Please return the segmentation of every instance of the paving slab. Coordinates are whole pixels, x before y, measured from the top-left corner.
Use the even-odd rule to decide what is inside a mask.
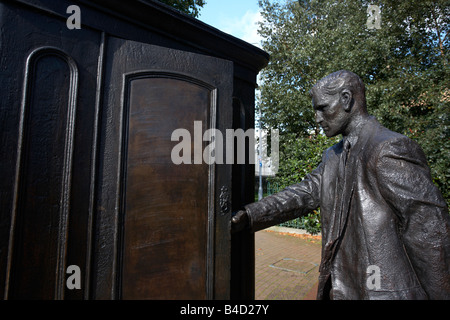
[[[317,291],[318,271],[321,258],[321,241],[320,236],[316,237],[312,237],[302,232],[284,229],[283,230],[270,228],[255,233],[255,296],[256,300],[315,300]]]

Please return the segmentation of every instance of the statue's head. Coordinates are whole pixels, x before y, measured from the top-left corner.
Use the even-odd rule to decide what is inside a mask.
[[[359,76],[352,72],[344,70],[340,70],[331,74],[318,81],[315,86],[311,89],[310,94],[312,98],[313,107],[316,113],[316,121],[323,129],[325,134],[329,137],[335,136],[339,134],[346,134],[348,129],[350,128],[349,124],[355,119],[357,115],[367,115],[365,92],[365,86]]]

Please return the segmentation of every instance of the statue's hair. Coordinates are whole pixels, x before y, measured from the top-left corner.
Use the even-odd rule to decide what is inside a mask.
[[[347,89],[351,91],[354,96],[358,96],[361,100],[363,107],[367,106],[366,105],[365,92],[365,86],[359,76],[352,72],[345,70],[342,70],[332,73],[318,81],[310,91],[310,95],[312,96],[314,90],[320,90],[329,95],[334,95],[340,93],[342,90]]]

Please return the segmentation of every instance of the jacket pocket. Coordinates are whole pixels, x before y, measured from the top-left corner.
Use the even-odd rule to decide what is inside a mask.
[[[394,290],[390,291],[384,290],[368,291],[367,295],[369,300],[428,300],[428,297],[420,285],[416,287],[400,290]]]

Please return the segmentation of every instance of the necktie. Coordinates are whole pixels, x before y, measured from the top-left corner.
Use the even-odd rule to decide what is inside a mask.
[[[343,165],[343,167],[344,169],[347,161],[348,155],[348,154],[350,150],[351,145],[349,141],[346,139],[343,144],[343,150],[341,156],[341,161]],[[345,170],[343,172],[345,175]]]
[[[349,140],[345,139],[343,144],[343,148],[340,159],[339,170],[339,191],[337,191],[341,194],[339,196],[340,200],[339,209],[337,213],[339,215],[338,219],[339,223],[339,228],[338,230],[342,231],[342,220],[344,213],[341,211],[343,211],[343,207],[344,201],[349,201],[349,199],[344,199],[344,195],[346,182],[346,166],[350,149],[351,146]]]

